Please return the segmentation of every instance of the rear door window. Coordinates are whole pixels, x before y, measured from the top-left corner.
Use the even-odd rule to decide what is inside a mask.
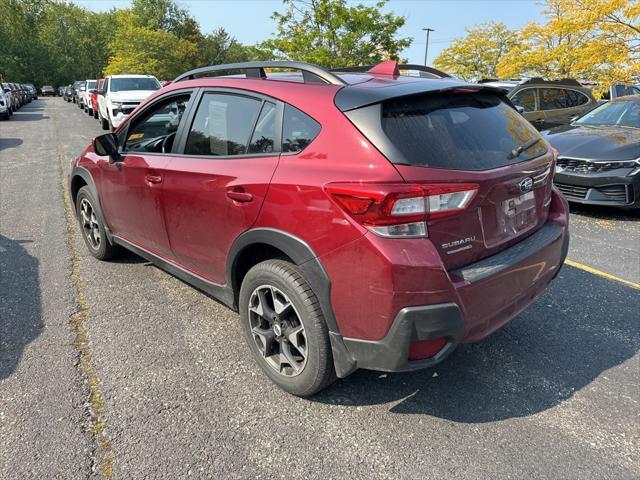
[[[558,88],[540,88],[540,102],[541,110],[553,110],[567,108],[571,106],[567,90]]]
[[[396,149],[402,154],[400,158],[389,159],[393,162],[419,166],[465,170],[487,170],[526,160],[546,153],[547,148],[536,129],[515,110],[497,95],[489,93],[452,93],[439,95],[431,94],[407,97],[386,102],[382,105],[382,129]],[[540,139],[516,157],[510,153],[519,146],[525,145],[536,139]]]
[[[218,156],[228,156],[243,155],[247,153],[249,140],[262,106],[262,102],[254,98],[229,94],[205,93],[202,98],[186,141],[185,155]]]
[[[270,102],[264,102],[261,112],[256,124],[249,146],[249,153],[270,153],[274,152],[275,146],[276,122],[276,105]]]

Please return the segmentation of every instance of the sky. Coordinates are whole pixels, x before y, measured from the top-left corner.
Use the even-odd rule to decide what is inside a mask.
[[[411,63],[423,63],[425,54],[426,38],[422,28],[426,27],[434,29],[430,34],[428,60],[429,65],[440,51],[448,46],[454,38],[464,36],[465,29],[489,21],[504,22],[509,28],[520,28],[532,21],[543,21],[542,6],[538,0],[390,0],[383,10],[393,12],[406,18],[405,26],[399,32],[401,36],[413,37],[413,44],[401,54]],[[199,23],[203,33],[208,33],[221,26],[243,44],[254,44],[270,37],[276,30],[276,24],[270,17],[273,12],[284,10],[281,0],[177,0],[178,5],[188,9],[190,13]],[[125,8],[130,5],[130,0],[75,0],[75,3],[92,10],[101,11],[117,8]],[[348,1],[352,4],[361,3],[367,5],[375,4],[376,0]]]

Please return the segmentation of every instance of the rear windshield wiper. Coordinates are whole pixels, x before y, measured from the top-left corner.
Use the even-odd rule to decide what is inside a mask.
[[[529,141],[524,144],[518,146],[511,151],[507,157],[508,161],[518,157],[522,153],[527,150],[540,141],[543,137],[538,137]]]

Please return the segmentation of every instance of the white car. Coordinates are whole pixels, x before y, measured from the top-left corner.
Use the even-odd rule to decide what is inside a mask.
[[[9,93],[5,93],[3,86],[0,83],[0,119],[9,119],[10,115],[12,115],[12,100]]]
[[[161,84],[154,76],[146,75],[115,75],[106,77],[101,90],[98,95],[99,117],[103,129],[115,129],[139,104],[156,91],[161,88]]]
[[[91,115],[93,114],[93,111],[91,103],[91,91],[95,89],[97,80],[93,79],[87,79],[85,82],[85,89],[79,93],[79,98],[81,98],[80,107],[84,109],[85,112]]]

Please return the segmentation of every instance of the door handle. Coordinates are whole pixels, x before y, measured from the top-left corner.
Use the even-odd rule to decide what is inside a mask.
[[[148,183],[153,184],[158,184],[162,182],[162,178],[160,175],[156,175],[149,174],[145,175],[145,179]]]
[[[227,196],[231,199],[237,202],[241,202],[245,203],[253,200],[253,196],[250,192],[246,192],[241,190],[227,190]]]

